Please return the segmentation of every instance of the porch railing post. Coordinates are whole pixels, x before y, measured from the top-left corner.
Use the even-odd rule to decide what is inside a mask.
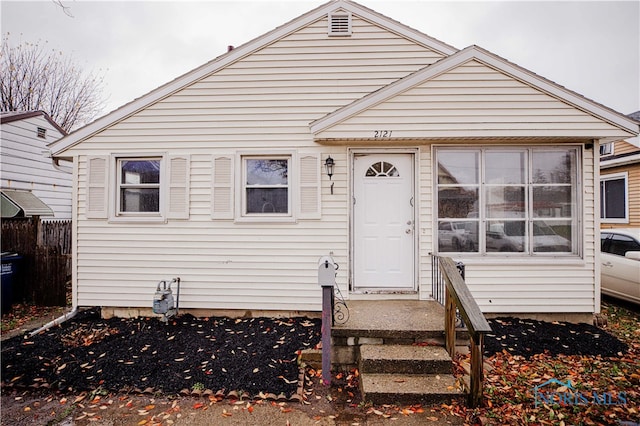
[[[484,377],[483,370],[483,343],[484,335],[478,332],[475,336],[471,336],[471,345],[470,385],[469,403],[471,407],[475,407],[480,406],[482,402]]]
[[[471,357],[470,364],[469,403],[472,408],[482,404],[484,375],[483,370],[483,338],[484,334],[491,332],[491,328],[468,288],[463,277],[464,269],[460,269],[460,264],[456,265],[452,259],[447,257],[439,257],[439,264],[445,283],[445,338],[446,348],[451,357],[455,357],[455,340],[456,334],[455,330],[456,308],[459,310],[470,337],[470,347]]]
[[[445,346],[452,359],[455,355],[456,327],[455,329],[456,313],[456,305],[455,300],[448,289],[445,289]]]

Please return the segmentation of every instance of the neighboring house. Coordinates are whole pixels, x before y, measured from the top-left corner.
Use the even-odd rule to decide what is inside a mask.
[[[640,139],[635,138],[635,145],[628,141],[611,142],[600,146],[600,165],[601,229],[632,227],[640,227]],[[628,116],[640,123],[640,110]]]
[[[66,167],[54,165],[47,145],[68,134],[43,111],[31,111],[29,112],[0,112],[0,133],[1,137],[0,158],[0,184],[2,191],[2,203],[3,217],[26,216],[40,216],[44,219],[71,219],[72,195],[72,164],[68,163]]]
[[[331,1],[185,74],[51,145],[53,156],[75,161],[73,301],[76,306],[104,306],[103,313],[148,313],[158,280],[181,277],[180,309],[224,309],[246,311],[320,311],[322,292],[316,281],[319,257],[331,254],[340,266],[336,280],[346,298],[431,298],[431,252],[446,254],[466,264],[466,282],[484,312],[529,315],[556,313],[588,319],[600,309],[597,188],[599,144],[637,136],[639,123],[476,46],[458,50],[351,1]],[[465,231],[465,244],[438,244],[441,222]],[[324,167],[330,158],[336,164],[330,177]]]

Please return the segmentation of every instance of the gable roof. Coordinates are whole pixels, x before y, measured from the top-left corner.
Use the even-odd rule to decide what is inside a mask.
[[[309,12],[259,37],[248,42],[177,78],[162,86],[81,128],[61,139],[50,144],[52,155],[58,156],[71,147],[79,143],[104,129],[161,100],[199,80],[296,31],[318,20],[339,9],[349,12],[363,19],[371,22],[447,56],[457,52],[457,49],[449,45],[350,0],[332,0]]]
[[[636,121],[624,115],[584,97],[558,84],[544,78],[488,51],[477,46],[472,45],[386,86],[311,123],[310,130],[315,135],[357,115],[418,85],[423,83],[467,62],[475,60],[514,78],[557,99],[561,100],[622,130],[629,133],[628,137],[640,133],[640,127]]]
[[[0,113],[0,124],[3,124],[31,118],[41,116],[45,119],[63,135],[67,135],[67,132],[56,123],[46,112],[39,110],[35,111],[8,111]]]
[[[640,111],[637,111],[627,115],[630,118],[638,122],[640,122]]]

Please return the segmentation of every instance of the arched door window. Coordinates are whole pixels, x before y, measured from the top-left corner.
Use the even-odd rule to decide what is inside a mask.
[[[378,162],[374,163],[367,169],[365,177],[400,177],[399,173],[397,169],[393,164],[383,161]]]

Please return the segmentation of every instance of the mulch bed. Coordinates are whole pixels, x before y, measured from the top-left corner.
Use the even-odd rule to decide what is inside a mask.
[[[101,390],[117,392],[140,392],[170,394],[212,393],[217,395],[256,398],[292,399],[300,390],[300,369],[298,357],[301,350],[317,347],[320,340],[321,320],[304,318],[283,319],[214,317],[201,319],[185,314],[165,324],[155,318],[101,320],[98,309],[90,309],[57,327],[29,338],[18,336],[2,343],[2,388],[42,388],[71,392]],[[627,352],[627,345],[605,331],[592,325],[540,321],[503,317],[488,321],[494,331],[485,337],[485,356],[503,352],[528,357],[536,354],[593,355],[612,357]]]
[[[510,317],[502,317],[488,321],[493,331],[485,336],[485,355],[489,356],[496,353],[506,351],[512,355],[519,355],[527,357],[538,354],[547,353],[551,355],[577,355],[611,357],[627,352],[628,346],[614,336],[600,328],[584,323],[577,324],[565,322],[549,322],[521,319]]]
[[[215,317],[199,319],[187,314],[171,320],[166,325],[156,318],[118,319],[101,320],[98,309],[90,309],[57,327],[29,338],[18,336],[2,343],[2,387],[47,388],[71,392],[100,389],[119,392],[124,391],[176,394],[194,391],[228,395],[234,391],[238,396],[259,397],[290,398],[298,392],[300,368],[298,364],[299,351],[316,347],[320,340],[320,320],[301,318],[288,319]]]

